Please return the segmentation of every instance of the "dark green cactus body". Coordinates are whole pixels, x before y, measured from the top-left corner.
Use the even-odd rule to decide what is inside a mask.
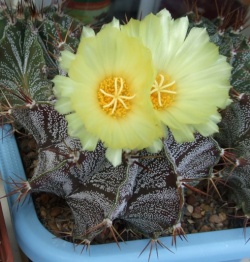
[[[52,83],[48,80],[53,78],[59,72],[58,59],[62,50],[67,49],[75,51],[79,43],[81,32],[82,24],[70,17],[64,14],[60,14],[56,8],[51,6],[39,11],[30,3],[27,7],[20,5],[18,10],[9,10],[9,18],[7,19],[3,12],[4,19],[0,21],[1,26],[5,28],[1,32],[3,36],[0,41],[1,70],[0,74],[1,84],[1,89],[6,90],[4,94],[0,93],[0,102],[3,103],[6,97],[11,105],[22,105],[37,101],[48,101],[52,94]]]
[[[37,35],[31,32],[31,30],[27,29],[23,32],[17,27],[13,25],[7,26],[6,25],[4,37],[0,42],[1,70],[0,74],[1,84],[1,88],[9,90],[9,92],[5,91],[6,96],[10,103],[15,105],[24,104],[23,100],[19,98],[20,95],[20,91],[27,96],[36,101],[47,100],[51,93],[51,84],[43,74],[43,68],[46,67],[42,49],[37,40]],[[3,101],[2,94],[0,95],[0,101]]]
[[[233,197],[239,209],[241,207],[243,211],[248,217],[250,213],[250,208],[249,204],[250,198],[250,94],[241,94],[238,98],[238,100],[232,103],[223,113],[223,118],[220,124],[221,132],[215,137],[223,147],[227,148],[231,148],[230,152],[234,155],[232,164],[228,166],[220,172],[223,177],[224,177],[228,184],[233,190],[234,197]]]
[[[206,28],[212,42],[214,42],[219,48],[220,53],[228,58],[228,61],[232,66],[231,84],[233,89],[231,95],[234,102],[225,109],[222,113],[222,120],[219,126],[220,132],[215,135],[215,139],[222,148],[228,148],[227,151],[222,150],[221,154],[223,158],[225,155],[230,154],[230,163],[227,163],[225,168],[222,168],[221,175],[232,189],[233,195],[230,199],[236,202],[237,207],[242,209],[246,216],[249,216],[250,212],[249,202],[250,200],[250,189],[249,185],[250,177],[249,178],[250,170],[250,156],[249,152],[250,146],[249,136],[250,112],[249,102],[250,88],[250,76],[249,72],[250,68],[250,60],[249,41],[244,35],[240,34],[240,30],[236,30],[231,27],[222,27],[223,19],[219,18],[212,21],[201,17],[198,23],[195,20],[195,15],[191,14],[190,17],[191,22],[190,27],[197,26]]]
[[[93,152],[82,151],[79,141],[68,136],[66,130],[67,124],[63,116],[58,114],[51,105],[35,105],[30,108],[18,107],[12,110],[12,115],[18,124],[23,125],[35,138],[39,147],[38,156],[38,163],[33,176],[29,182],[32,192],[48,192],[56,194],[64,198],[72,210],[75,219],[74,238],[90,241],[107,226],[103,221],[112,221],[120,219],[126,222],[128,226],[148,237],[154,238],[159,236],[174,225],[178,223],[183,205],[183,192],[180,184],[182,180],[193,185],[199,182],[201,178],[211,177],[212,167],[216,165],[219,159],[221,150],[217,143],[211,138],[206,138],[197,134],[194,142],[179,144],[175,142],[171,132],[164,141],[165,150],[157,154],[149,154],[145,150],[135,153],[135,155],[125,154],[123,162],[119,167],[113,167],[105,158],[105,149],[100,142]]]
[[[126,209],[120,218],[126,221],[135,230],[149,237],[154,239],[158,237],[177,222],[181,208],[181,201],[182,195],[179,194],[177,183],[177,176],[170,161],[166,157],[163,151],[158,154],[150,155],[144,151],[140,153],[141,161],[139,158],[141,168],[139,168],[132,196],[129,200]]]
[[[220,155],[221,149],[217,143],[213,138],[209,137],[204,137],[199,134],[195,134],[195,141],[191,142],[179,143],[176,142],[169,131],[168,139],[164,139],[164,148],[167,156],[173,164],[175,171],[178,175],[181,181],[182,180],[190,181],[192,184],[203,178],[207,178],[212,176],[213,168],[220,160]],[[197,151],[200,149],[200,152]]]

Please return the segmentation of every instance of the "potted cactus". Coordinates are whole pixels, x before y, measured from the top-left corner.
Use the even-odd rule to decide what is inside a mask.
[[[221,17],[212,21],[192,12],[187,16],[174,20],[165,8],[155,15],[151,14],[140,21],[132,19],[122,26],[115,18],[97,31],[63,13],[63,6],[59,2],[38,10],[32,1],[21,1],[15,10],[2,4],[0,27],[0,77],[1,85],[0,102],[3,140],[0,146],[1,173],[4,179],[10,205],[23,202],[18,209],[13,209],[13,218],[19,245],[32,261],[80,261],[85,254],[81,254],[84,248],[92,250],[88,261],[94,261],[112,254],[115,260],[136,260],[140,251],[149,246],[149,256],[151,261],[158,258],[151,256],[153,248],[163,247],[160,259],[182,260],[184,255],[193,261],[198,260],[213,238],[209,259],[226,260],[225,255],[220,249],[225,249],[230,259],[246,257],[248,253],[241,230],[227,230],[223,236],[218,232],[188,236],[188,241],[194,243],[198,248],[194,254],[185,242],[178,246],[178,255],[169,253],[169,238],[160,238],[168,232],[172,235],[172,241],[175,245],[177,237],[186,238],[181,222],[184,205],[185,187],[193,188],[202,180],[219,181],[230,194],[228,198],[234,200],[236,206],[244,212],[246,227],[249,213],[248,175],[249,159],[249,56],[249,42],[238,30],[239,24],[235,27],[227,27]],[[45,192],[56,194],[65,200],[71,209],[74,219],[74,228],[69,234],[77,247],[74,252],[72,243],[59,239],[55,239],[38,222],[32,202],[25,201],[30,193]],[[35,138],[38,150],[38,161],[32,177],[26,180],[22,170],[20,158],[15,154],[17,147],[10,133],[24,129]],[[126,245],[119,244],[121,223],[122,228],[143,236],[148,240],[133,241]],[[108,231],[114,238],[115,244],[91,245],[94,239]],[[112,252],[117,243],[123,251]],[[147,258],[148,254],[142,251],[141,260]],[[237,252],[230,247],[237,246]]]

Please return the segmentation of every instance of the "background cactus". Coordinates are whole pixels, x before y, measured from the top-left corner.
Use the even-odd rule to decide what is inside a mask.
[[[228,61],[232,66],[231,84],[232,88],[231,93],[231,97],[234,102],[221,112],[222,116],[222,120],[219,126],[221,131],[214,136],[215,139],[223,149],[222,156],[226,162],[222,170],[218,173],[233,194],[229,198],[235,202],[238,209],[242,209],[245,216],[245,225],[247,224],[250,210],[249,204],[249,159],[249,144],[249,136],[250,128],[249,124],[250,108],[249,106],[250,76],[249,72],[250,68],[250,63],[249,40],[240,33],[245,22],[244,9],[239,9],[235,11],[238,19],[231,21],[231,26],[227,17],[223,13],[212,21],[208,19],[200,17],[191,12],[190,16],[191,26],[206,27],[212,41],[219,47],[220,53],[228,57]]]
[[[60,51],[67,49],[75,52],[78,46],[83,24],[63,13],[60,3],[38,10],[31,1],[22,1],[15,10],[1,4],[0,35],[0,89],[0,115],[2,123],[11,123],[16,131],[23,128],[36,139],[38,154],[38,162],[33,175],[27,182],[20,183],[20,196],[29,192],[50,192],[64,198],[71,209],[75,221],[72,236],[73,240],[89,245],[96,236],[108,228],[116,240],[119,233],[113,226],[115,221],[120,220],[127,227],[161,245],[157,238],[168,231],[172,233],[174,238],[185,233],[181,230],[181,219],[184,203],[185,187],[194,187],[201,179],[220,179],[234,194],[238,208],[242,208],[247,218],[250,213],[249,153],[250,141],[249,121],[250,113],[249,89],[250,79],[249,71],[250,56],[248,40],[239,33],[239,24],[235,27],[225,26],[223,17],[212,20],[202,17],[195,12],[189,12],[190,26],[206,27],[212,42],[219,46],[220,53],[227,56],[232,68],[231,84],[233,88],[231,94],[233,103],[222,112],[223,119],[220,124],[220,132],[213,137],[206,137],[196,134],[195,141],[179,144],[175,141],[170,131],[168,138],[164,139],[164,149],[156,154],[151,154],[144,150],[138,152],[124,153],[122,164],[114,168],[106,159],[104,146],[100,142],[93,152],[83,151],[80,143],[77,139],[69,137],[67,133],[67,121],[54,108],[54,99],[51,80],[56,75],[65,73],[59,68]]]

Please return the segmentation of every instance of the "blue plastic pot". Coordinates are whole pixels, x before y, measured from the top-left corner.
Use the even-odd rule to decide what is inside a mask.
[[[121,250],[114,244],[93,245],[90,249],[90,254],[82,251],[82,246],[73,247],[73,244],[57,238],[47,231],[39,221],[36,214],[32,200],[24,202],[17,210],[15,202],[17,196],[10,196],[8,200],[11,211],[16,238],[19,245],[23,252],[34,262],[81,262],[85,261],[90,262],[108,261],[131,262],[144,262],[148,260],[149,250],[147,250],[138,258],[139,255],[148,242],[148,240],[143,240],[131,241],[120,244]],[[177,248],[171,246],[171,237],[167,237],[161,238],[161,241],[171,249],[174,253],[160,247],[158,249],[158,259],[155,250],[153,250],[150,261],[153,262],[169,261],[173,262],[178,261],[188,261],[192,262],[199,261],[205,262],[230,261],[241,261],[241,259],[250,257],[250,243],[245,244],[243,229],[235,229],[187,235],[188,242],[177,239]],[[7,125],[0,131],[3,138],[0,142],[0,171],[4,181],[8,181],[10,177],[16,180],[21,179],[26,180],[25,175],[15,139],[11,132],[10,126]],[[7,193],[11,190],[10,186],[5,183],[5,189]],[[250,231],[249,227],[246,232],[250,238]]]

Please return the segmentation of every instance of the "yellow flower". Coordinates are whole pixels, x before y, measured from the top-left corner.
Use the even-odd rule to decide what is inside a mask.
[[[141,21],[132,19],[125,25],[121,27],[121,31],[130,36],[140,39],[144,45],[150,49],[152,53],[154,66],[157,72],[157,74],[151,89],[151,99],[156,116],[162,123],[170,128],[175,138],[179,142],[190,141],[194,139],[193,133],[197,131],[205,136],[211,135],[219,130],[217,124],[221,118],[218,112],[218,108],[224,109],[230,102],[229,95],[229,82],[231,71],[231,67],[226,61],[224,56],[219,55],[218,48],[215,44],[209,42],[209,37],[205,29],[198,28],[194,28],[187,34],[189,22],[187,16],[174,21],[167,10],[162,10],[156,15],[151,14],[147,16]]]
[[[122,150],[138,150],[149,147],[158,139],[164,135],[161,126],[155,117],[150,97],[150,90],[155,77],[155,73],[152,61],[151,52],[138,39],[130,37],[120,32],[120,30],[112,26],[106,26],[96,36],[93,30],[84,27],[83,35],[76,54],[75,55],[67,51],[62,52],[61,61],[62,68],[67,71],[69,77],[61,76],[56,76],[53,81],[55,84],[54,90],[57,100],[55,107],[60,113],[65,114],[68,122],[68,127],[69,135],[79,138],[84,150],[94,150],[99,140],[101,140],[107,148],[106,156],[115,166],[121,163],[121,158]]]

